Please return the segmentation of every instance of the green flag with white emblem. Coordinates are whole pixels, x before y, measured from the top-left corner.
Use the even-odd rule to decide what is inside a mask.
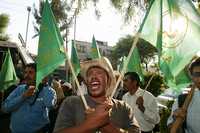
[[[159,53],[159,64],[160,68],[164,75],[167,81],[172,83],[178,86],[181,84],[189,85],[190,81],[187,75],[187,73],[184,69],[187,65],[200,49],[200,20],[200,16],[199,14],[190,0],[152,0],[152,1],[141,26],[139,32],[141,32],[140,37],[148,41],[152,44],[158,49]],[[178,82],[181,78],[183,82]]]

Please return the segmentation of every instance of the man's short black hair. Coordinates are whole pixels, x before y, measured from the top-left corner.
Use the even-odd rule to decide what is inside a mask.
[[[139,75],[135,72],[129,72],[125,73],[124,77],[127,76],[129,76],[127,77],[133,81],[137,81],[137,86],[141,85],[140,84],[140,79]]]
[[[194,66],[195,67],[200,66],[200,58],[195,59],[197,60],[192,61],[191,65],[190,63],[189,70],[190,74],[192,74]]]
[[[31,64],[27,64],[26,67],[27,68],[28,67],[33,68],[36,72],[36,63],[29,63]]]

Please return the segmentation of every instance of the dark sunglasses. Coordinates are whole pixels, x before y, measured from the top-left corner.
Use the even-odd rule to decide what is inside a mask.
[[[195,77],[200,77],[200,72],[196,72],[192,73],[192,76]]]

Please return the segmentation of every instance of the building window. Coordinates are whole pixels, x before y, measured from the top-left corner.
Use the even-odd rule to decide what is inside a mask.
[[[83,45],[82,47],[82,51],[84,54],[85,50],[85,47]]]
[[[77,51],[80,52],[81,52],[81,50],[80,45],[77,45]]]
[[[105,51],[101,51],[103,52],[103,56],[106,56],[106,52]]]

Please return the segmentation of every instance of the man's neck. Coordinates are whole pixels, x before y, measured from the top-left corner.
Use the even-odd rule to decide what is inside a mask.
[[[104,96],[98,97],[94,97],[90,96],[92,100],[93,100],[97,103],[101,103],[105,101],[106,101],[107,98]]]
[[[138,89],[138,88],[134,89],[133,88],[130,92],[129,90],[130,95],[134,95]]]

